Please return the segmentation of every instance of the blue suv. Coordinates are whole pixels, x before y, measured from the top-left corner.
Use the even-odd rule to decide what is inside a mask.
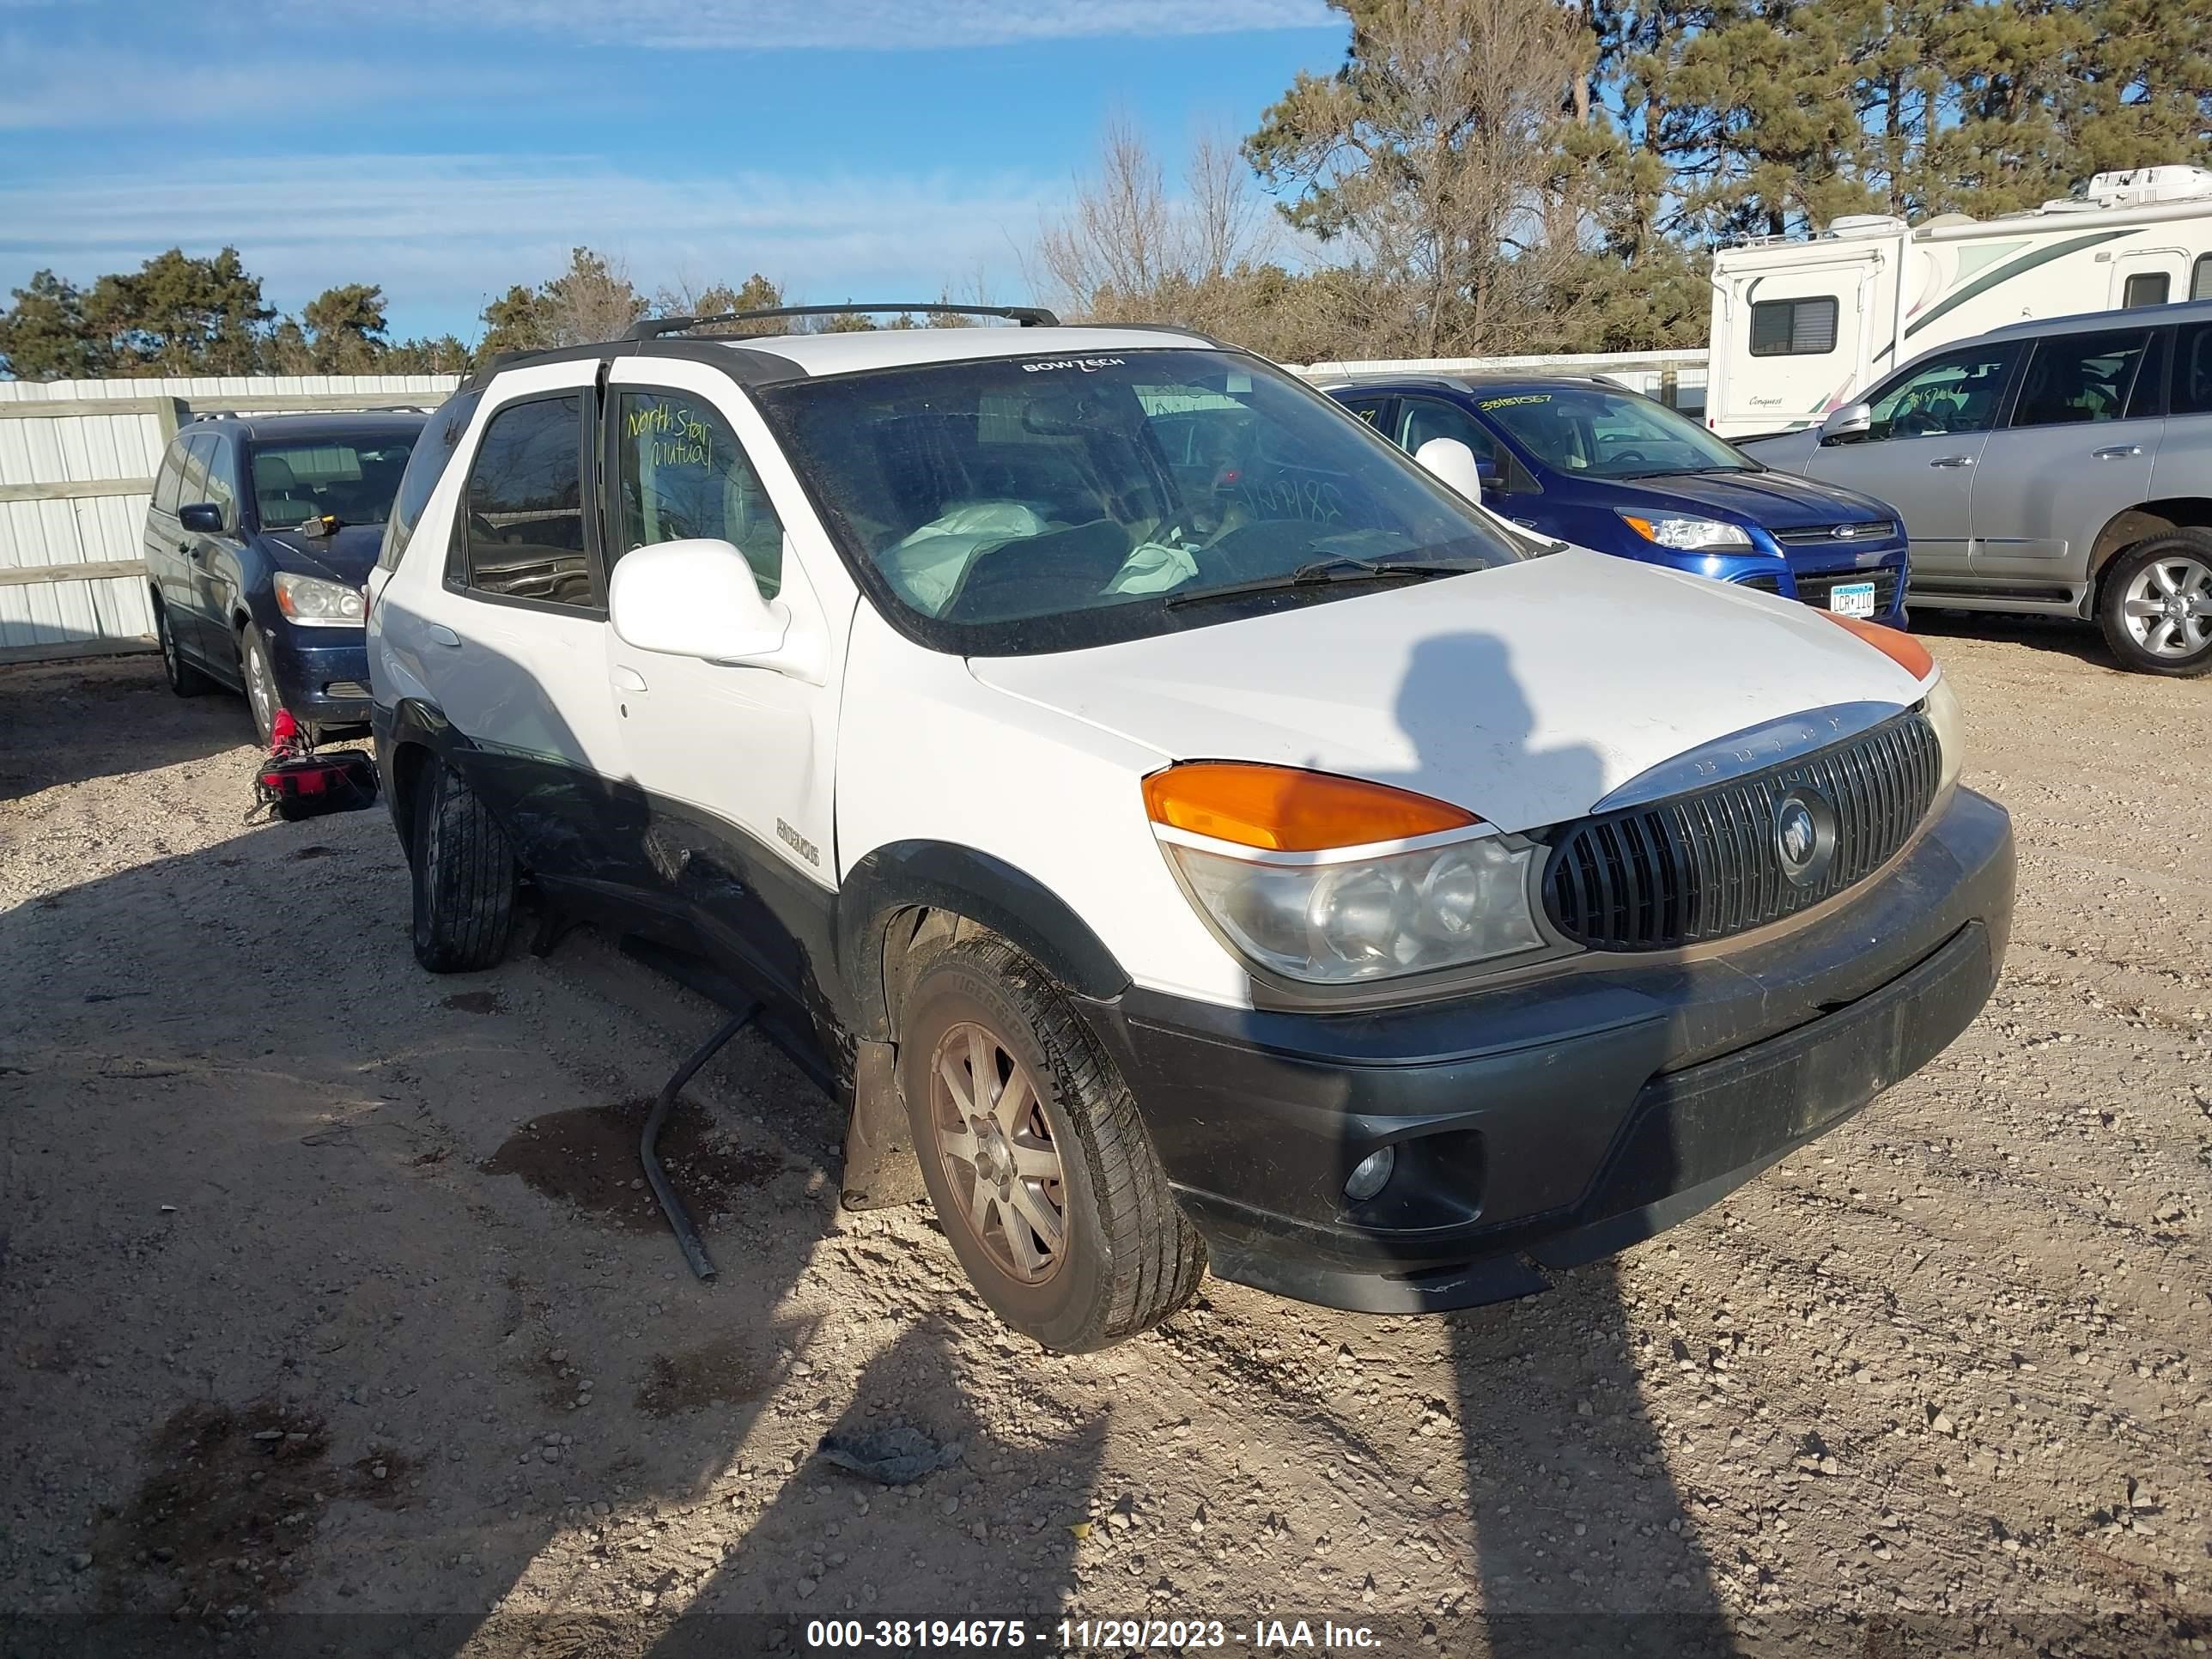
[[[1904,626],[1908,547],[1899,513],[1875,497],[1770,469],[1665,405],[1600,378],[1476,375],[1366,380],[1328,388],[1330,396],[1411,453],[1440,437],[1464,442],[1474,454],[1486,507],[1546,538],[1729,581],[1893,626]]]

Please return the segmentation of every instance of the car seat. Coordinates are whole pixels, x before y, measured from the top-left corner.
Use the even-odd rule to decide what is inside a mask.
[[[299,483],[289,461],[283,455],[264,453],[253,457],[252,471],[257,511],[263,526],[283,527],[295,526],[321,512],[320,503]]]

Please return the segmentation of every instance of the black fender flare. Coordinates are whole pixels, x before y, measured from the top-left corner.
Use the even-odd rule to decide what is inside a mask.
[[[837,905],[838,958],[852,1001],[856,1037],[887,1042],[892,1022],[882,969],[886,933],[894,916],[916,908],[949,910],[987,927],[1030,956],[1073,993],[1099,1000],[1113,1000],[1130,986],[1130,976],[1089,925],[1058,895],[1027,872],[992,854],[951,842],[917,840],[890,843],[864,854],[846,875]]]
[[[412,790],[417,780],[404,753],[406,750],[418,747],[447,765],[454,764],[458,751],[472,747],[452,726],[439,708],[422,698],[405,697],[388,709],[381,703],[371,705],[372,737],[381,788],[404,851],[411,857]]]

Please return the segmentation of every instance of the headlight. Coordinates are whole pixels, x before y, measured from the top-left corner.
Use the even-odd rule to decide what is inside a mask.
[[[279,571],[274,578],[275,593],[279,610],[294,623],[312,626],[362,626],[367,615],[364,597],[361,589],[309,575]]]
[[[1931,688],[1924,702],[1927,716],[1936,734],[1940,751],[1939,797],[1958,781],[1962,768],[1965,749],[1963,711],[1947,678],[1938,678]]]
[[[1146,781],[1147,807],[1165,853],[1200,912],[1232,948],[1260,968],[1285,978],[1318,984],[1348,984],[1466,965],[1543,947],[1532,903],[1534,847],[1492,832],[1464,811],[1400,790],[1293,769],[1200,763],[1171,769]]]
[[[1753,544],[1747,532],[1741,526],[1703,518],[1682,516],[1643,516],[1620,512],[1617,514],[1644,538],[1661,546],[1684,550],[1750,548]]]

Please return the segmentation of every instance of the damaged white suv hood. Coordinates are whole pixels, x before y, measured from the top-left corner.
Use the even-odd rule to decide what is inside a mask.
[[[1889,659],[1802,605],[1576,549],[1517,565],[1303,605],[1270,616],[1201,627],[1131,642],[1047,656],[973,659],[970,670],[984,684],[1082,720],[1178,761],[1221,759],[1270,763],[1364,778],[1449,801],[1509,831],[1580,817],[1632,778],[1713,741],[1811,708],[1854,704],[1887,713],[1917,703],[1927,687]]]

